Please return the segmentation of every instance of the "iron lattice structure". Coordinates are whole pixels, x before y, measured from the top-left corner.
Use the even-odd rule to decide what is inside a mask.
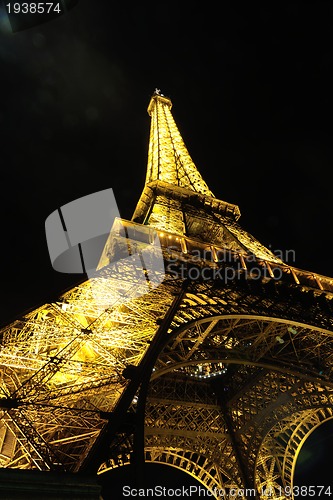
[[[97,276],[79,284],[52,302],[29,312],[1,330],[0,427],[0,467],[24,469],[104,472],[130,462],[140,464],[142,459],[173,465],[191,474],[211,490],[256,488],[258,498],[268,498],[261,492],[269,490],[271,499],[285,499],[284,487],[292,486],[296,460],[302,444],[317,426],[333,417],[332,335],[333,279],[290,266],[265,247],[239,225],[240,212],[238,206],[217,199],[202,178],[188,152],[171,113],[171,100],[156,91],[148,107],[151,123],[146,184],[131,221],[117,220],[111,238],[107,242],[100,262],[112,259],[114,250],[128,256],[130,234],[130,251],[139,254],[152,240],[152,232],[159,231],[166,273],[161,284],[147,293],[139,279],[136,283],[131,269],[123,265],[121,277],[116,266],[102,268]],[[127,296],[126,301],[119,301],[119,289]],[[147,269],[141,270],[149,283]]]

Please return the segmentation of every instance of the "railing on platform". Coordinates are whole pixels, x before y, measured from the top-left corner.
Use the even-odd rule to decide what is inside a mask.
[[[145,246],[153,243],[158,235],[165,260],[169,266],[174,264],[174,269],[182,263],[214,270],[225,269],[233,269],[235,273],[244,274],[250,279],[255,279],[261,277],[314,289],[333,294],[333,279],[319,274],[297,268],[283,262],[278,258],[270,260],[259,258],[252,254],[238,251],[209,243],[199,241],[189,237],[158,230],[150,226],[146,226],[122,219],[116,219],[112,232],[115,237],[124,238],[132,245]],[[208,280],[209,273],[206,274]]]

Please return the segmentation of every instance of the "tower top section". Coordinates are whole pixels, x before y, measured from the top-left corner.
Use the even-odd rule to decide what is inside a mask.
[[[156,88],[152,96],[149,104],[147,109],[149,116],[152,116],[154,107],[157,100],[162,103],[163,102],[171,111],[172,105],[172,103],[170,98],[165,96],[161,93],[160,89]]]
[[[146,181],[146,185],[154,181],[161,181],[179,187],[189,189],[198,193],[214,197],[211,191],[197,169],[187,149],[175,122],[171,112],[172,104],[171,99],[163,95],[159,89],[156,89],[150,101],[148,108],[148,113],[151,117],[151,123],[147,170]]]
[[[254,254],[258,258],[264,259],[275,262],[279,260],[266,248],[250,234],[241,228],[238,223],[240,211],[238,206],[218,199],[213,194],[199,172],[187,149],[171,113],[172,103],[170,99],[162,94],[160,90],[156,89],[149,103],[148,112],[151,118],[151,123],[148,153],[148,162],[145,186],[132,217],[132,222],[154,228],[171,238],[185,237],[199,245],[215,245],[220,248],[237,252]]]

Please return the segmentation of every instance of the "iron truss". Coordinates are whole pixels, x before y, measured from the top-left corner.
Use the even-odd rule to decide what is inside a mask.
[[[215,198],[200,175],[188,153],[171,114],[171,101],[157,92],[148,107],[152,119],[146,185],[131,222],[118,220],[101,258],[101,262],[113,262],[113,267],[103,266],[95,277],[76,286],[55,300],[27,313],[0,331],[0,467],[104,473],[128,463],[135,464],[139,470],[145,460],[173,465],[192,475],[213,492],[223,488],[237,491],[237,498],[246,497],[246,491],[256,489],[256,498],[283,500],[286,486],[292,487],[296,460],[302,444],[315,428],[332,417],[333,385],[333,280],[286,264],[238,225],[239,207]],[[157,287],[150,280],[148,271],[142,264],[144,250],[155,240],[151,232],[157,230],[166,271]],[[138,255],[136,272],[122,257]],[[121,259],[121,274],[116,268]]]
[[[179,305],[152,370],[145,408],[145,461],[166,463],[181,468],[198,479],[211,491],[236,489],[240,492],[255,488],[258,498],[267,498],[268,491],[271,498],[286,498],[281,493],[287,486],[292,487],[296,460],[302,444],[315,427],[333,416],[332,404],[333,400],[332,367],[333,356],[331,302],[331,294],[326,294],[326,313],[323,307],[323,294],[303,287],[294,293],[280,282],[259,282],[249,280],[245,283],[238,280],[228,286],[212,282],[192,282]],[[99,474],[130,462],[133,455],[133,439],[129,439],[130,431],[119,447],[110,447],[109,459],[100,466]],[[129,410],[135,413],[135,402]]]
[[[123,275],[121,283],[115,271],[115,277],[110,274],[85,282],[66,293],[56,302],[47,304],[29,313],[1,330],[2,344],[0,354],[1,371],[0,390],[1,425],[0,430],[0,462],[2,467],[35,468],[42,470],[56,469],[76,471],[105,423],[107,414],[112,411],[127,384],[127,380],[122,374],[126,366],[139,364],[156,331],[156,321],[167,309],[172,296],[168,282],[159,289],[134,300],[130,299],[130,289],[137,294],[140,284],[127,283]],[[119,296],[116,292],[128,286],[128,302],[119,304]]]

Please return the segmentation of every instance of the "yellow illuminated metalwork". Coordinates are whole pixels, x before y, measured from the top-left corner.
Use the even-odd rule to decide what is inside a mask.
[[[186,147],[171,113],[171,100],[157,93],[152,97],[148,108],[148,112],[151,117],[151,125],[149,145],[146,184],[156,180],[162,181],[172,185],[190,189],[205,195],[214,196],[210,190],[197,169]]]
[[[77,285],[54,301],[25,314],[1,330],[0,367],[0,466],[8,468],[79,471],[106,424],[105,415],[115,409],[129,382],[124,376],[124,368],[140,365],[184,280],[180,269],[194,269],[196,273],[175,315],[151,376],[145,413],[145,459],[185,470],[212,491],[255,488],[260,499],[284,500],[283,487],[292,487],[296,460],[305,438],[321,423],[333,417],[333,324],[332,315],[333,279],[292,267],[274,254],[239,225],[240,212],[238,206],[216,198],[205,183],[190,156],[172,116],[170,99],[155,91],[148,108],[151,124],[146,183],[131,221],[117,220],[112,242],[108,241],[100,260],[100,272],[96,277]],[[151,243],[152,231],[158,229],[166,270],[164,281],[148,293],[146,287],[133,279],[132,269],[124,264],[121,275],[107,266],[112,243],[139,253],[142,245]],[[100,464],[100,475],[131,460],[131,439],[123,439],[127,446],[114,450],[107,462]],[[222,255],[229,255],[235,274],[230,282],[222,279],[226,265]],[[137,235],[129,242],[121,234]],[[168,267],[170,263],[176,266],[172,273]],[[136,397],[130,410],[135,411]]]

